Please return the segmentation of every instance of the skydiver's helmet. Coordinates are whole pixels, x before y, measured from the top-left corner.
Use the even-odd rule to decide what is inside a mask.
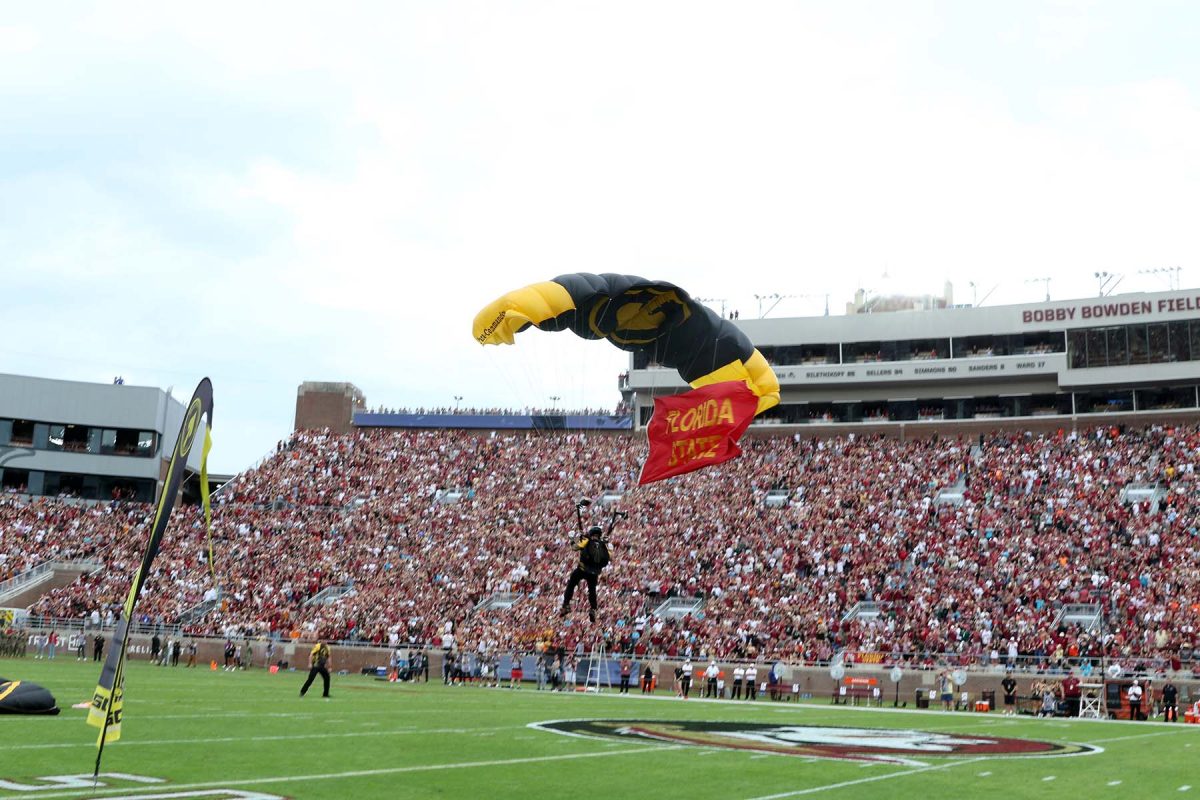
[[[590,538],[603,536],[602,535],[603,532],[601,526],[591,526],[588,530],[586,535]]]

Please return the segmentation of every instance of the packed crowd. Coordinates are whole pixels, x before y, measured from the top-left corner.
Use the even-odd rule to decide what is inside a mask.
[[[214,524],[220,597],[210,576],[202,521],[197,509],[177,510],[137,611],[144,620],[176,621],[187,610],[189,631],[222,635],[290,635],[385,642],[395,638],[440,644],[447,638],[480,653],[508,652],[542,642],[575,651],[599,630],[615,652],[823,661],[835,656],[930,662],[946,655],[965,664],[1027,656],[1047,665],[1096,655],[1155,665],[1191,661],[1200,606],[1200,503],[1194,464],[1200,451],[1200,426],[1050,435],[999,433],[976,439],[747,437],[741,459],[645,488],[634,486],[646,449],[640,437],[572,433],[475,434],[457,431],[363,431],[343,436],[301,431],[258,467],[239,476],[218,497]],[[128,502],[89,507],[0,497],[0,580],[46,560],[82,558],[105,561],[106,570],[43,596],[31,612],[69,618],[120,605],[141,554],[151,507]],[[567,620],[556,619],[563,585],[575,559],[567,543],[576,527],[574,499],[624,493],[619,505],[630,515],[613,533],[613,561],[601,578],[599,624],[589,625],[582,597]],[[1070,603],[1099,604],[1105,620],[1099,634],[1056,623],[1060,607]],[[702,609],[678,620],[653,614],[664,600],[675,596],[702,599]],[[1164,499],[1131,504],[1122,501],[1125,486],[1156,481],[1168,489]],[[499,592],[523,596],[509,609],[476,611],[476,605]],[[963,486],[963,503],[939,503],[939,490]],[[768,508],[767,491],[790,489],[790,503]],[[604,518],[598,503],[588,523]]]
[[[586,416],[601,416],[627,414],[629,410],[628,404],[622,403],[610,409],[588,407],[584,408],[566,409],[559,407],[537,408],[533,407],[515,408],[493,407],[419,407],[414,409],[402,408],[379,407],[368,409],[368,413],[400,415],[466,415],[470,416],[559,415]]]

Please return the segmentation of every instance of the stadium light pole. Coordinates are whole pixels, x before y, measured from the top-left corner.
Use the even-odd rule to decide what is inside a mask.
[[[1099,296],[1103,297],[1109,294],[1113,291],[1123,278],[1123,275],[1106,271],[1096,271],[1093,276],[1098,280],[1098,288]]]
[[[1165,275],[1167,280],[1169,289],[1173,292],[1179,288],[1179,274],[1182,268],[1178,266],[1172,267],[1161,267],[1138,270],[1138,274],[1149,275]]]
[[[784,299],[792,299],[796,297],[795,295],[786,295],[778,293],[774,293],[767,295],[761,295],[755,294],[754,296],[759,305],[759,313],[758,318],[763,319]],[[775,302],[770,305],[764,313],[763,308],[763,300],[774,300]]]
[[[463,399],[463,396],[456,395],[454,396],[455,404],[455,409],[458,410],[460,404]]]
[[[561,397],[556,395],[549,397],[552,402],[551,410],[557,410],[557,404]]]
[[[808,294],[804,294],[793,296],[799,299],[824,299],[824,316],[829,317],[829,302],[830,294],[826,292],[824,293]]]
[[[726,315],[726,306],[727,300],[723,298],[696,297],[695,300],[702,303],[720,303],[721,312],[720,313],[723,319]]]
[[[1050,295],[1049,286],[1051,278],[1047,277],[1037,278],[1029,279],[1025,281],[1026,284],[1041,283],[1045,283],[1045,302],[1050,302]]]

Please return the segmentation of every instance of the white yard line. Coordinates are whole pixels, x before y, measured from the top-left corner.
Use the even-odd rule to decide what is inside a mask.
[[[1086,744],[1096,744],[1114,742],[1167,735],[1173,731],[1159,731],[1156,732],[1119,737],[1115,737],[1085,741],[1079,743]]]
[[[144,704],[144,701],[136,701],[133,711],[137,719],[197,719],[220,718],[275,718],[286,719],[319,717],[324,720],[333,719],[348,719],[374,715],[383,716],[395,716],[395,709],[368,709],[348,711],[345,717],[332,716],[317,710],[289,712],[238,712],[179,714],[164,714],[144,713],[138,709],[138,704]],[[413,709],[406,708],[403,712],[407,715],[428,714],[446,715],[445,708]],[[470,713],[507,713],[508,709],[473,709]],[[321,709],[328,710],[330,706],[322,705]],[[69,721],[72,717],[60,717]],[[128,713],[129,704],[125,706]],[[80,710],[82,716],[85,710]]]
[[[853,786],[897,778],[934,771],[938,771],[987,760],[986,758],[973,758],[959,761],[934,766],[923,767],[860,779],[813,787],[782,793],[751,798],[748,800],[778,800],[823,792]]]
[[[242,779],[226,778],[222,780],[173,785],[169,788],[174,791],[273,784],[287,784],[314,781],[338,780],[410,773],[482,768],[586,759],[650,753],[659,753],[669,750],[682,749],[683,745],[655,745],[616,751],[606,751],[495,760],[419,765],[389,768],[303,775],[281,776]],[[38,793],[37,798],[71,798],[84,794],[94,797],[104,796],[121,792],[132,798],[141,796],[135,791],[122,787],[112,789],[84,790],[56,793]],[[30,795],[0,795],[0,800],[27,800]],[[152,791],[161,792],[163,787],[156,787]]]
[[[451,734],[460,735],[524,729],[524,725],[511,725],[488,728],[460,728],[426,729],[407,728],[388,731],[359,731],[339,733],[317,732],[309,734],[295,734],[268,736],[226,737],[187,739],[137,740],[123,739],[118,743],[110,744],[111,748],[122,748],[134,746],[142,746],[234,743],[241,742],[274,741],[391,736],[431,734]],[[20,750],[44,750],[70,748],[95,747],[94,742],[86,742],[18,745],[5,746],[5,752]]]

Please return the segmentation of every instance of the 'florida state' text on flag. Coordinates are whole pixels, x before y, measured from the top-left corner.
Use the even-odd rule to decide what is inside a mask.
[[[647,427],[650,450],[638,483],[644,484],[718,464],[740,455],[741,450],[737,442],[755,416],[759,399],[743,381],[728,381],[704,386],[683,394],[656,398],[654,413]]]

